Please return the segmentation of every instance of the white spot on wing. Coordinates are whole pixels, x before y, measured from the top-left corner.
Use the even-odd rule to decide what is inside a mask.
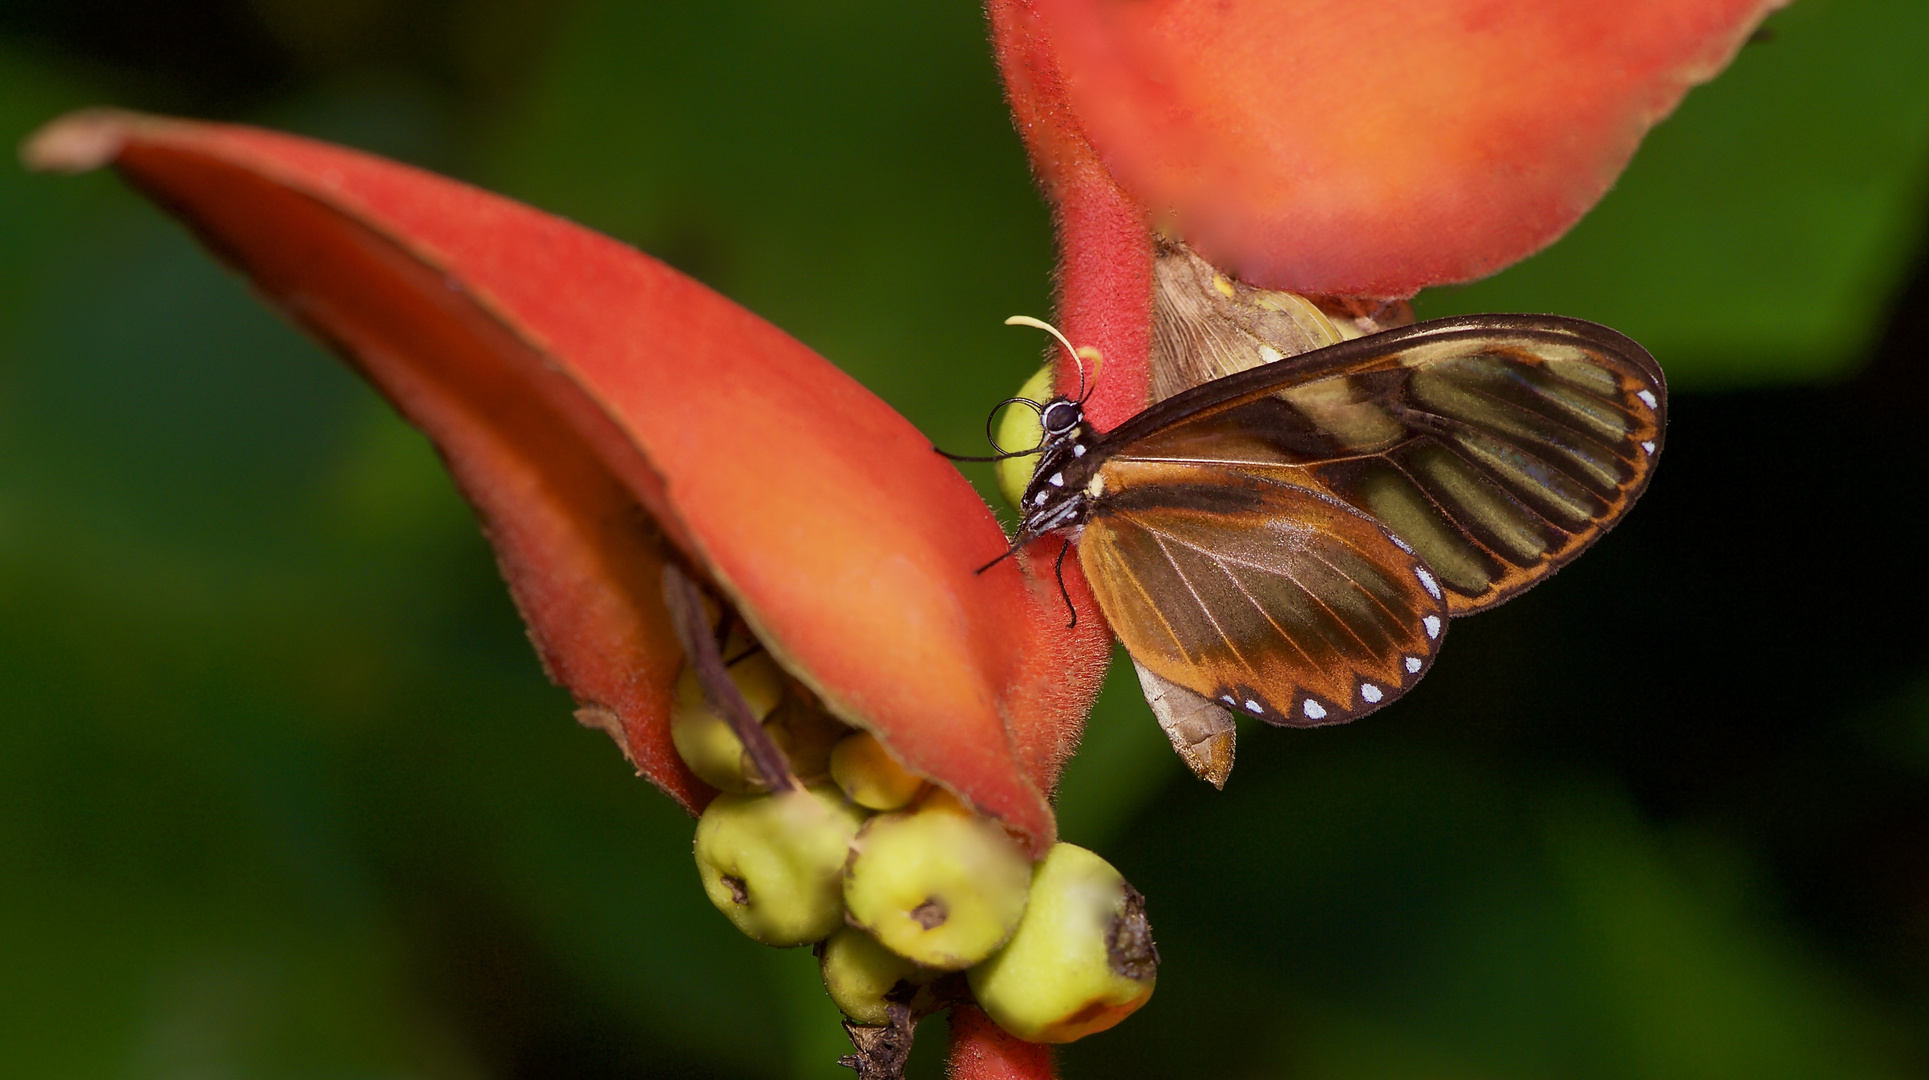
[[[1323,719],[1327,714],[1327,710],[1316,700],[1309,698],[1303,702],[1303,710],[1306,717],[1311,720]]]
[[[1073,447],[1074,458],[1082,458],[1087,452],[1086,447],[1080,444],[1075,444]]]
[[[1360,689],[1361,696],[1367,703],[1379,703],[1383,697],[1383,693],[1378,687],[1370,683],[1362,683]]]
[[[1237,706],[1237,701],[1231,694],[1221,695],[1221,700],[1230,706]]]
[[[1389,537],[1395,545],[1408,554],[1415,554],[1414,549],[1405,541],[1396,535],[1389,534]]]
[[[1263,362],[1270,364],[1283,359],[1283,354],[1276,348],[1270,345],[1262,344],[1259,349],[1259,354]]]
[[[1064,481],[1062,473],[1055,473],[1047,480],[1053,487],[1064,487]]]
[[[1650,441],[1643,441],[1640,445],[1649,456],[1654,452],[1655,446],[1654,442]]]
[[[1436,581],[1426,569],[1421,567],[1414,567],[1415,573],[1418,578],[1429,594],[1437,600],[1442,599],[1442,593]]]
[[[1038,506],[1042,506],[1048,501],[1048,493],[1040,491],[1034,499],[1034,504]]]
[[[1409,657],[1405,658],[1405,668],[1411,675],[1419,672],[1423,664],[1422,660],[1418,657]]]
[[[1438,616],[1428,615],[1422,620],[1429,639],[1437,639],[1441,625],[1441,621]]]
[[[1650,409],[1656,408],[1658,404],[1656,396],[1649,390],[1644,389],[1638,392],[1636,396],[1640,398]]]
[[[1249,699],[1244,702],[1245,709],[1255,714],[1261,714],[1264,708],[1256,701]]]

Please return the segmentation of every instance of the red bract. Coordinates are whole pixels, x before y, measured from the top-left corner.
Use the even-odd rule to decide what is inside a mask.
[[[1212,262],[1254,284],[1313,293],[1400,298],[1425,286],[1487,275],[1551,243],[1607,191],[1648,128],[1670,112],[1688,88],[1718,73],[1765,14],[1786,0],[1537,0],[1443,0],[1431,3],[1359,3],[1346,0],[992,0],[1000,50],[1018,114],[1064,130],[1047,141],[1082,138],[1137,205],[1172,226]],[[1048,176],[1070,156],[1055,148],[1036,160]]]
[[[1081,618],[1069,634],[1054,581],[1021,558],[973,573],[1005,548],[1001,530],[971,489],[904,419],[805,347],[714,293],[613,240],[461,184],[343,149],[250,129],[93,112],[56,122],[27,147],[29,164],[68,171],[109,164],[186,222],[293,318],[332,343],[433,439],[482,520],[547,666],[650,778],[694,811],[713,794],[677,759],[668,734],[670,686],[681,659],[658,586],[666,559],[686,562],[735,605],[772,652],[841,718],[872,730],[907,764],[1023,834],[1040,854],[1055,838],[1049,792],[1109,657],[1109,636],[1073,561],[1064,578]],[[1154,228],[1170,229],[1225,269],[1255,284],[1318,293],[1390,297],[1491,272],[1551,242],[1608,188],[1646,129],[1725,63],[1774,0],[1345,3],[1340,0],[988,0],[995,47],[1018,123],[1056,216],[1060,243],[1059,322],[1072,341],[1104,355],[1087,414],[1107,429],[1146,406]],[[955,1016],[954,1078],[1048,1077],[1049,1051],[1016,1043],[968,1007]]]
[[[909,423],[849,377],[753,314],[635,250],[560,219],[438,176],[338,147],[246,128],[93,111],[51,124],[24,151],[31,166],[72,171],[110,164],[250,277],[271,302],[335,347],[432,438],[481,520],[548,669],[582,703],[584,719],[608,729],[641,771],[694,812],[714,794],[679,761],[668,734],[671,687],[682,658],[660,593],[663,562],[680,555],[733,603],[772,652],[841,718],[873,731],[909,766],[1019,831],[1040,854],[1056,837],[1046,793],[1073,743],[1110,651],[1100,627],[1068,636],[1057,588],[1012,559],[976,575],[1007,543],[996,521],[973,490]]]

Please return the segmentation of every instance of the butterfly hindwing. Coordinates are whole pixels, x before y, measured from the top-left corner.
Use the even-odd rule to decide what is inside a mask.
[[[1484,609],[1520,592],[1575,556],[1612,524],[1645,486],[1661,446],[1665,417],[1665,380],[1645,350],[1613,330],[1577,320],[1536,316],[1480,316],[1418,324],[1247,370],[1180,393],[1143,412],[1104,437],[1108,470],[1132,463],[1246,473],[1329,494],[1377,520],[1414,551],[1434,573],[1453,615]]]
[[[1243,471],[1209,466],[1109,461],[1102,467],[1103,488],[1079,538],[1078,557],[1113,628],[1135,660],[1161,677],[1247,715],[1294,727],[1338,723],[1366,714],[1398,697],[1427,671],[1444,632],[1448,605],[1427,567],[1366,516],[1322,492]]]

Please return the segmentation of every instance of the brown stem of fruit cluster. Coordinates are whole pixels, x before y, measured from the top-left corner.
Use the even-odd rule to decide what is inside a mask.
[[[853,1069],[859,1080],[902,1080],[913,1042],[915,1022],[907,1005],[893,1002],[886,1007],[890,1023],[883,1025],[862,1025],[847,1020],[843,1025],[857,1052],[839,1059],[837,1064]]]
[[[730,677],[709,622],[699,586],[674,565],[665,565],[662,578],[663,592],[676,634],[710,704],[723,716],[744,746],[751,768],[767,790],[774,792],[794,791],[801,786],[791,771],[786,756],[752,712],[742,693]]]

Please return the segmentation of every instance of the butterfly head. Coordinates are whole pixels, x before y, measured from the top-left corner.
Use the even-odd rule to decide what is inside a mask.
[[[1081,403],[1062,398],[1047,403],[1040,412],[1045,446],[1057,439],[1066,437],[1084,421]],[[1046,447],[1041,445],[1041,451]]]
[[[1029,326],[1049,332],[1059,343],[1078,371],[1079,383],[1076,397],[1060,395],[1041,401],[1023,396],[1006,400],[1000,405],[1023,405],[1038,414],[1038,444],[1030,450],[1008,450],[992,441],[1001,458],[1037,457],[1019,506],[1023,516],[1018,544],[1055,530],[1074,529],[1084,521],[1091,498],[1098,492],[1092,487],[1096,474],[1097,456],[1091,456],[1097,440],[1085,418],[1083,404],[1092,387],[1086,361],[1091,360],[1095,371],[1101,356],[1095,348],[1077,349],[1056,327],[1028,316],[1012,316],[1006,324]],[[1048,379],[1049,367],[1037,378]]]
[[[1097,493],[1093,486],[1097,476],[1096,435],[1086,421],[1080,402],[1059,396],[1044,404],[1040,414],[1044,434],[1037,449],[1038,459],[1021,505],[1024,513],[1021,529],[1023,535],[1034,536],[1083,524],[1090,501]]]

